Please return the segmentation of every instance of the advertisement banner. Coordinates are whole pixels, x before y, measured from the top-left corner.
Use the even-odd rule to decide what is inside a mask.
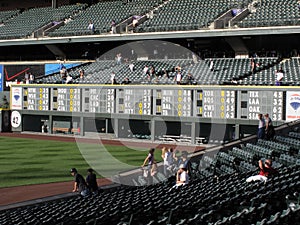
[[[23,99],[22,91],[22,87],[11,87],[11,109],[22,109],[22,97]]]
[[[291,121],[295,120],[300,119],[300,92],[298,91],[287,91],[286,94],[286,121]]]

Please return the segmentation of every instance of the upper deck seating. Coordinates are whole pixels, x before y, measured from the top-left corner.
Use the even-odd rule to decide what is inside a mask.
[[[276,26],[300,25],[300,13],[299,2],[296,0],[275,0],[277,1],[269,0],[259,1],[259,2],[254,12],[252,13],[239,23],[239,27],[244,27],[242,28],[251,27],[257,27]]]

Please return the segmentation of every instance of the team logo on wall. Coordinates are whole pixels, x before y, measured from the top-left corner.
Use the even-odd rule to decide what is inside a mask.
[[[287,101],[286,108],[286,120],[288,121],[297,120],[295,119],[300,119],[299,108],[300,110],[300,92],[291,92],[287,91],[287,95],[286,97]]]
[[[11,92],[12,96],[11,96],[12,101],[11,108],[14,109],[22,109],[22,88],[20,87],[12,87],[12,91]]]

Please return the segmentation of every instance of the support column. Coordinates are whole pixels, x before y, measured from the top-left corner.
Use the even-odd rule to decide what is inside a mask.
[[[108,133],[109,125],[107,117],[105,120],[105,133],[107,134]]]
[[[118,120],[116,117],[114,120],[114,133],[116,138],[120,137],[119,136],[119,125]]]
[[[241,125],[237,124],[235,126],[235,139],[239,139],[240,137],[240,126]]]
[[[151,141],[154,142],[155,140],[155,120],[156,119],[152,118],[151,123]]]
[[[80,129],[80,136],[84,136],[84,117],[82,116],[80,116],[80,127],[79,125]]]
[[[53,119],[52,115],[49,115],[49,124],[48,133],[53,134]]]
[[[193,122],[191,124],[191,144],[195,144],[196,142],[196,124],[197,123]]]

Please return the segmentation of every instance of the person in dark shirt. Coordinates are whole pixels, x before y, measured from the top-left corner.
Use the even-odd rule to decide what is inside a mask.
[[[89,189],[94,195],[98,194],[98,186],[96,176],[96,174],[95,174],[93,169],[89,168],[87,171],[88,173],[86,178],[86,182]]]
[[[152,165],[153,165],[155,161],[154,157],[154,153],[155,149],[153,148],[151,148],[141,167],[143,168],[146,164],[148,164],[146,169],[144,169],[148,172],[146,172],[147,176],[146,175],[148,185],[152,184],[153,182],[153,180],[151,176],[150,176]]]
[[[130,84],[131,82],[128,77],[125,77],[123,81],[122,80],[121,84]]]
[[[180,165],[183,165],[186,170],[186,171],[189,176],[189,178],[192,178],[192,168],[191,163],[188,157],[188,152],[186,151],[182,151],[181,157],[177,160],[177,164],[179,168]]]
[[[77,192],[81,194],[82,196],[86,196],[89,195],[89,191],[86,184],[85,180],[82,175],[78,173],[76,168],[72,168],[70,172],[71,172],[71,174],[74,178],[74,185],[72,193],[73,192]]]

